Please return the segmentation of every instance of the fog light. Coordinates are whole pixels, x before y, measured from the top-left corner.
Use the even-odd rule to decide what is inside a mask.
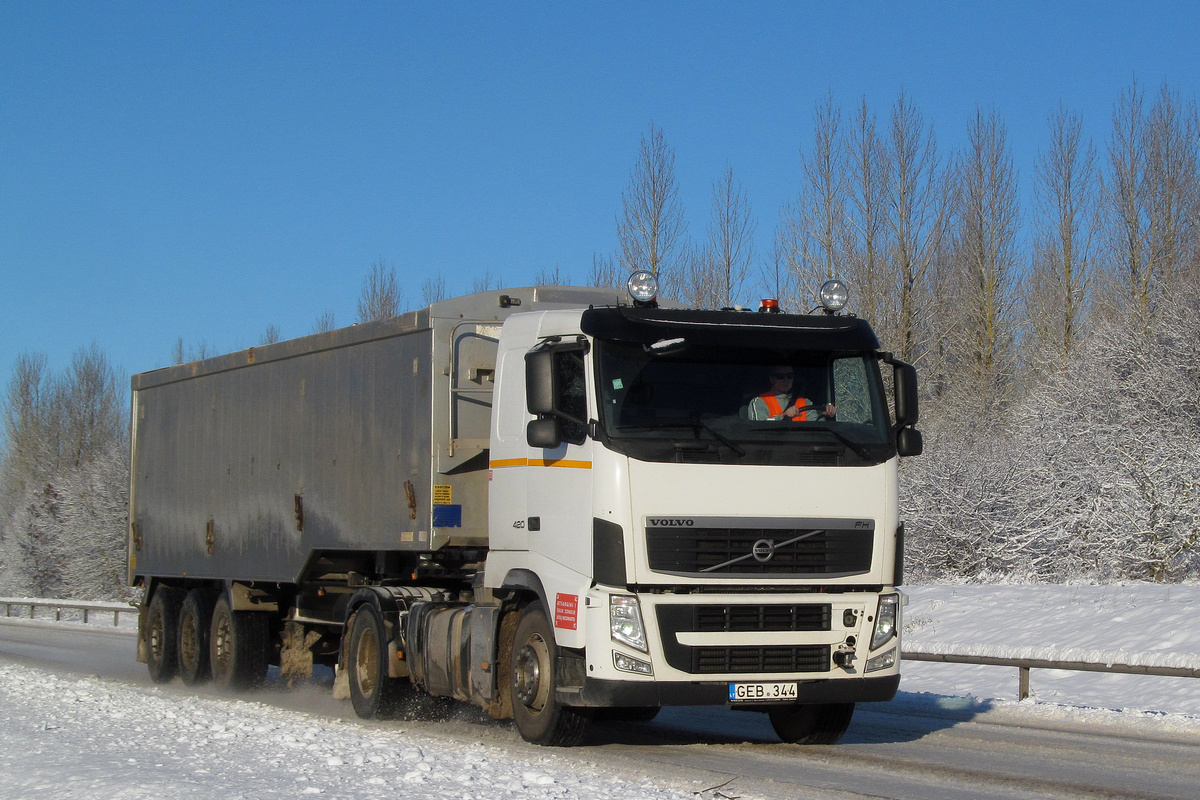
[[[619,652],[614,651],[613,656],[614,665],[617,670],[627,672],[645,675],[653,675],[653,670],[651,664],[632,657]]]
[[[897,647],[892,649],[880,655],[868,659],[866,663],[865,672],[870,672],[888,668],[896,665]]]

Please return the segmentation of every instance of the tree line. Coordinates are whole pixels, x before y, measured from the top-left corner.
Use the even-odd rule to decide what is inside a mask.
[[[1171,580],[1200,576],[1200,364],[1192,352],[1200,331],[1200,134],[1196,103],[1165,84],[1151,91],[1135,81],[1117,95],[1105,137],[1089,138],[1081,115],[1065,107],[1051,109],[1024,208],[1007,129],[997,111],[979,108],[967,119],[964,147],[945,151],[918,105],[903,92],[881,113],[862,100],[844,108],[831,94],[814,106],[811,144],[800,153],[798,191],[780,211],[769,249],[756,251],[758,222],[744,188],[728,165],[713,182],[708,223],[701,237],[691,238],[674,173],[675,152],[657,124],[644,133],[615,218],[617,248],[593,257],[586,284],[617,287],[637,268],[658,274],[665,296],[699,307],[733,307],[755,296],[774,296],[791,312],[813,307],[812,288],[835,276],[851,284],[851,311],[870,320],[884,347],[920,369],[926,454],[902,464],[902,499],[912,579]],[[4,400],[4,446],[0,456],[0,592],[114,596],[123,582],[128,449],[123,380],[95,345],[79,352],[63,375],[51,375],[43,355],[19,358]],[[371,265],[359,294],[358,321],[388,318],[408,307],[395,267],[381,258]],[[438,273],[420,286],[423,305],[447,298],[446,280]],[[180,338],[171,355],[175,363],[214,354],[204,342],[186,350]],[[569,283],[558,266],[535,274],[534,284]],[[474,277],[472,291],[500,288],[499,277],[489,272]],[[336,327],[330,311],[313,325],[314,334]],[[281,331],[272,324],[259,343],[279,341]]]

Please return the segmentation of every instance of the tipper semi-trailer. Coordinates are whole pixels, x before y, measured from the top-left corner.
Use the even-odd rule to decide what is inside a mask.
[[[903,524],[898,517],[897,458],[921,453],[915,371],[881,349],[867,321],[842,313],[844,285],[827,283],[815,313],[789,315],[767,300],[757,312],[659,307],[654,279],[647,272],[631,278],[629,299],[612,290],[544,286],[472,294],[398,316],[133,376],[129,580],[144,588],[137,651],[155,681],[214,682],[234,690],[257,686],[275,664],[285,682],[311,675],[315,664],[334,668],[334,685],[365,719],[395,714],[405,701],[428,695],[473,703],[497,718],[512,718],[525,740],[546,745],[577,745],[592,719],[649,719],[664,705],[719,705],[766,713],[783,741],[828,744],[843,735],[857,702],[889,700],[898,688]]]

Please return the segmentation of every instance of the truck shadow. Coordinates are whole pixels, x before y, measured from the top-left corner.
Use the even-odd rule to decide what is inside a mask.
[[[780,744],[766,714],[716,707],[676,707],[663,709],[652,722],[611,721],[599,720],[594,724],[585,744],[595,746],[614,745],[759,744]],[[878,744],[914,741],[974,719],[994,707],[994,701],[974,698],[900,692],[890,703],[862,703],[857,706],[854,718],[840,744]]]

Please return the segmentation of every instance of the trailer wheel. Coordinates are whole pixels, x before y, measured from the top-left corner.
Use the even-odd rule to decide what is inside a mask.
[[[181,589],[160,585],[155,591],[149,607],[146,633],[147,655],[147,665],[151,679],[156,683],[168,683],[178,672],[177,628],[181,603],[184,595]]]
[[[209,644],[209,636],[212,618],[213,601],[209,592],[201,589],[193,589],[187,593],[180,608],[178,627],[178,653],[179,673],[184,685],[194,685],[202,683],[211,678]]]
[[[526,741],[537,744],[555,746],[574,746],[582,740],[590,721],[590,714],[585,710],[563,705],[557,702],[555,666],[557,659],[557,645],[545,612],[537,603],[528,606],[521,612],[512,647],[510,680],[514,722],[519,732]]]
[[[348,658],[348,672],[351,700],[356,713],[362,719],[380,719],[392,717],[396,712],[398,690],[397,681],[389,677],[388,647],[384,623],[378,611],[372,605],[362,605],[355,614],[351,628]]]
[[[254,688],[262,684],[268,668],[267,635],[267,620],[264,614],[256,612],[236,612],[231,609],[230,601],[226,595],[222,595],[214,606],[209,634],[209,653],[212,676],[215,684],[221,689],[240,690]]]
[[[850,724],[855,707],[855,703],[837,703],[833,704],[813,704],[781,706],[770,709],[769,716],[773,728],[783,742],[810,745],[835,743],[841,738]]]

